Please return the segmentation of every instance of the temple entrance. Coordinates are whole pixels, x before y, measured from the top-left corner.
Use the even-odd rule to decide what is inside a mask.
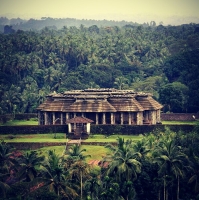
[[[91,122],[92,124],[93,120],[83,117],[77,117],[79,116],[75,117],[66,121],[66,122],[68,125],[68,138],[73,139],[80,139],[80,138],[84,139],[88,138],[88,137],[90,133],[90,124]]]

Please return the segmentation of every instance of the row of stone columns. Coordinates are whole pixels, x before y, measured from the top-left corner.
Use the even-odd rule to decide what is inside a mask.
[[[158,111],[151,111],[147,112],[145,116],[145,120],[149,120],[150,118],[151,124],[156,124],[156,122],[160,122],[160,110],[156,110]],[[56,124],[56,120],[60,120],[60,124],[63,125],[64,123],[63,118],[64,120],[64,113],[60,113],[60,118],[56,118],[55,112],[52,112],[52,119],[53,123],[52,124]],[[137,112],[136,115],[136,124],[138,125],[142,125],[143,123],[143,112]],[[51,124],[49,115],[49,112],[44,112],[44,125],[48,125]],[[110,122],[111,124],[115,124],[115,117],[116,119],[115,113],[110,113]],[[128,113],[128,124],[131,125],[132,123],[132,113]],[[124,113],[121,112],[120,115],[120,124],[124,124]],[[106,124],[106,113],[102,113],[102,124]],[[99,113],[97,113],[96,112],[95,117],[96,124],[99,124]],[[42,125],[41,112],[38,112],[39,125]],[[70,117],[69,113],[65,113],[65,118],[66,120],[70,118]],[[73,117],[77,117],[77,113],[73,113]],[[81,116],[84,116],[84,113],[81,113]]]
[[[49,125],[50,123],[49,116],[48,112],[44,112],[44,125]],[[55,113],[54,111],[52,114],[52,118],[53,124],[52,122],[53,126],[59,118],[56,118]],[[103,113],[102,116],[102,124],[106,124],[106,113]],[[111,113],[111,124],[115,124],[115,117],[114,113]],[[120,124],[123,124],[124,122],[124,117],[123,113],[120,113]],[[133,123],[130,122],[132,121],[132,117],[131,113],[129,113],[128,118],[128,123],[129,125]],[[99,124],[99,113],[96,113],[96,124]],[[63,119],[63,113],[61,113],[61,117],[60,120],[62,126],[64,124]],[[39,111],[38,116],[40,125],[41,123],[41,115]],[[66,116],[66,120],[69,119],[69,113],[66,113],[65,118]],[[76,115],[76,113],[73,113],[73,117],[77,116]],[[137,113],[138,118],[138,122],[139,120],[139,115]],[[84,113],[82,113],[82,116],[84,116]]]

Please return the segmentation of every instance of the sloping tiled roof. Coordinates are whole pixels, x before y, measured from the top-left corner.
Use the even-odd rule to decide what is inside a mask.
[[[144,109],[145,110],[157,110],[162,108],[163,106],[155,100],[150,96],[148,97],[143,97],[145,98],[141,97],[143,98],[138,97],[138,100],[140,104]]]
[[[104,89],[89,89],[85,90],[80,90],[68,91],[64,93],[60,94],[53,93],[47,96],[47,100],[36,109],[41,111],[58,112],[94,112],[98,113],[103,112],[135,112],[147,110],[158,110],[162,108],[162,105],[152,98],[151,94],[143,93],[137,93],[130,90],[105,89]]]
[[[49,106],[53,101],[49,99],[48,99],[45,101],[37,107],[37,110],[43,110],[44,108]]]
[[[49,100],[46,101],[37,108],[38,110],[47,111],[57,112],[60,111],[62,112],[74,102],[74,100],[72,101],[63,101],[65,100],[59,101],[47,101]]]
[[[128,112],[133,112],[142,111],[144,110],[142,106],[139,104],[140,103],[133,98],[129,99],[124,100],[126,99],[114,99],[116,98],[112,99],[110,97],[109,103],[110,101],[110,103],[117,111]]]
[[[73,118],[66,120],[67,125],[69,123],[91,123],[94,121],[85,117],[82,117],[78,116]]]
[[[108,101],[104,100],[78,100],[71,105],[63,110],[65,112],[116,112],[116,110]]]

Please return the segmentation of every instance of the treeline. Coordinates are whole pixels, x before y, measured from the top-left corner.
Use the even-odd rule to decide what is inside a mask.
[[[157,26],[153,23],[146,27],[142,25],[136,26],[130,25],[126,25],[122,27],[116,26],[105,26],[101,27],[94,25],[87,27],[82,24],[78,27],[74,26],[69,27],[65,26],[61,29],[57,30],[51,29],[47,27],[39,31],[25,31],[19,30],[14,33],[8,34],[0,34],[0,114],[11,113],[26,113],[35,112],[36,107],[45,100],[45,95],[54,92],[61,92],[73,89],[98,88],[107,88],[132,89],[136,91],[151,92],[156,99],[165,105],[164,112],[195,112],[199,111],[199,91],[198,87],[199,83],[199,38],[198,25],[194,24],[189,24],[178,26],[165,26],[161,25]]]
[[[81,24],[87,27],[89,27],[93,25],[96,25],[100,27],[109,26],[117,26],[121,27],[128,24],[131,25],[136,26],[141,25],[135,22],[122,21],[108,20],[99,20],[85,19],[65,18],[59,18],[43,17],[40,19],[34,19],[32,18],[28,20],[21,19],[19,18],[15,18],[9,19],[5,17],[0,17],[0,32],[2,32],[3,33],[5,29],[3,28],[6,26],[10,26],[12,27],[14,31],[21,30],[27,31],[32,30],[36,31],[44,28],[47,27],[51,29],[56,29],[54,30],[60,29],[64,26],[71,27],[69,26],[74,26],[79,27]],[[151,22],[149,23],[144,23],[143,26],[155,25],[155,22]]]
[[[30,199],[39,199],[86,200],[96,199],[101,200],[121,200],[125,199],[138,200],[152,200],[156,199],[160,200],[179,199],[187,200],[194,199],[198,199],[199,195],[198,173],[199,161],[199,144],[198,131],[190,133],[174,133],[167,129],[165,133],[156,133],[147,135],[142,140],[136,141],[129,140],[125,141],[119,137],[117,141],[117,146],[107,145],[108,152],[99,163],[100,168],[87,163],[86,158],[90,156],[84,152],[87,150],[78,145],[71,146],[61,155],[57,154],[54,150],[50,150],[47,155],[43,155],[41,150],[23,153],[15,150],[10,146],[3,142],[0,143],[0,199]]]

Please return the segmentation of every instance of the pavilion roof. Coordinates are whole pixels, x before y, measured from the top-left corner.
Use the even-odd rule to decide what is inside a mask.
[[[63,111],[66,112],[116,112],[116,109],[106,100],[78,100],[69,106],[64,108]]]
[[[66,122],[67,124],[72,123],[91,123],[94,121],[85,117],[77,116],[76,117],[66,120]]]
[[[54,93],[48,95],[47,100],[38,107],[37,110],[53,112],[93,112],[97,113],[102,112],[135,112],[147,110],[157,110],[162,108],[163,106],[155,100],[153,99],[151,94],[147,93],[139,92],[135,92],[132,90],[119,90],[111,88],[107,88],[103,89],[96,89],[74,90],[68,91],[60,94]]]
[[[145,110],[157,110],[162,108],[163,106],[151,97],[146,97],[144,98],[139,98],[139,100],[138,100],[140,104],[144,109]]]
[[[131,112],[144,111],[143,107],[140,105],[138,101],[135,101],[137,100],[133,98],[129,99],[131,98],[127,99],[116,99],[110,98],[109,103],[110,101],[110,103],[117,111],[126,112]]]
[[[74,102],[72,101],[49,101],[47,100],[36,109],[44,111],[60,112],[63,112],[64,108],[66,108],[72,104]]]

